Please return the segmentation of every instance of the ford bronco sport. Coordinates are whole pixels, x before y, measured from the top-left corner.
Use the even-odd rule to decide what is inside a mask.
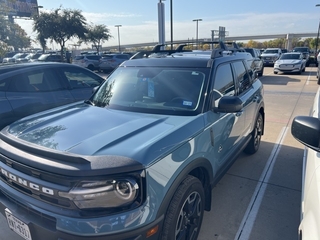
[[[253,68],[254,64],[250,54],[227,48],[221,42],[221,48],[213,50],[211,54],[173,54],[159,58],[145,58],[126,61],[120,65],[96,91],[90,99],[32,115],[5,127],[0,133],[0,212],[6,216],[10,228],[25,239],[87,239],[129,240],[158,239],[197,239],[205,210],[210,211],[213,187],[243,150],[250,155],[258,150],[264,129],[264,111],[263,86]]]

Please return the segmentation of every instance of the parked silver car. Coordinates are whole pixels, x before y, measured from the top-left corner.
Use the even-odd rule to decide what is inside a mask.
[[[72,61],[72,64],[77,65],[82,67],[87,68],[93,71],[94,70],[99,70],[99,66],[101,57],[100,55],[78,55],[74,57]]]
[[[275,62],[274,67],[274,74],[276,74],[280,72],[285,73],[296,73],[300,74],[305,71],[306,65],[306,61],[304,58],[302,53],[298,52],[289,52],[291,53],[286,53],[282,54],[280,58]]]
[[[100,64],[99,66],[100,70],[104,71],[105,72],[110,72],[114,70],[116,68],[123,62],[130,59],[130,55],[128,54],[105,54],[107,55],[103,55],[103,56],[100,60]]]

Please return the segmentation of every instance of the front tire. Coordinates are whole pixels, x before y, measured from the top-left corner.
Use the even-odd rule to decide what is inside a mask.
[[[190,175],[188,175],[185,179],[179,186],[176,191],[170,203],[165,217],[163,231],[161,240],[196,240],[199,234],[203,217],[204,212],[205,198],[204,190],[200,180]]]
[[[253,154],[257,152],[259,148],[263,131],[263,124],[264,126],[263,118],[261,113],[259,113],[257,118],[255,124],[254,128],[251,134],[252,135],[250,140],[248,144],[244,150],[245,153],[249,154]]]

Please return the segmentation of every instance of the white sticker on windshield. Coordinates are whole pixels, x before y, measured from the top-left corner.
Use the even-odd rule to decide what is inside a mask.
[[[183,105],[186,106],[192,106],[192,102],[190,101],[183,101]]]

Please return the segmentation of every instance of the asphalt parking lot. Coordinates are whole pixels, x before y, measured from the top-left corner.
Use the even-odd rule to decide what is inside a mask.
[[[308,67],[305,72],[300,75],[273,75],[273,68],[266,67],[261,81],[264,85],[266,110],[265,135],[263,136],[259,151],[254,155],[242,154],[216,186],[213,190],[212,210],[205,213],[199,240],[278,240],[297,239],[300,216],[301,186],[302,160],[304,147],[293,138],[290,132],[291,123],[293,118],[298,115],[308,115],[315,94],[318,88],[314,67]],[[1,214],[0,219],[0,240],[15,240],[22,239],[9,229],[5,218]]]

